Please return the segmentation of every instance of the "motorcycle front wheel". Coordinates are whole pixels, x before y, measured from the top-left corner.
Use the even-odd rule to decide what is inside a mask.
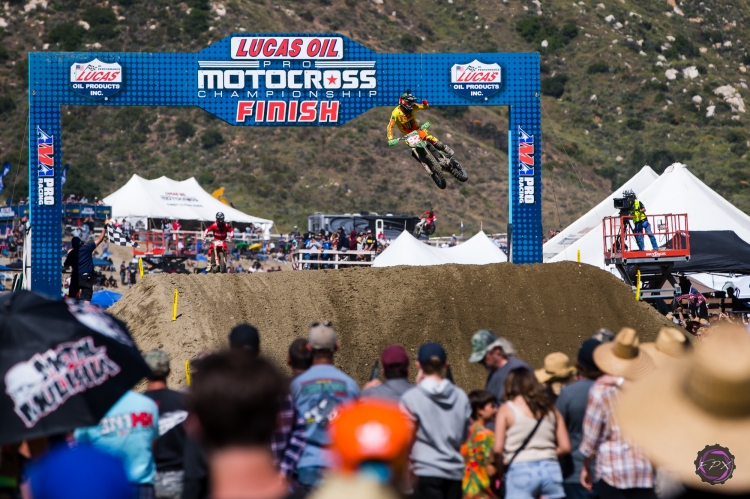
[[[468,175],[458,161],[454,159],[451,159],[449,165],[449,170],[451,174],[454,178],[460,182],[466,182],[468,179]]]
[[[431,176],[433,180],[440,189],[445,189],[447,185],[446,181],[442,174],[442,169],[437,160],[427,149],[420,149],[418,153],[422,161],[426,162],[432,173]]]

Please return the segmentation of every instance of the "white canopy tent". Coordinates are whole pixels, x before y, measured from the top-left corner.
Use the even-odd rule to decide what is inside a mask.
[[[269,230],[274,221],[248,215],[219,201],[203,189],[193,177],[183,181],[176,181],[163,176],[153,180],[148,180],[134,174],[124,186],[104,199],[105,204],[111,205],[113,218],[125,218],[135,225],[136,221],[142,221],[147,218],[156,219],[211,221],[215,220],[215,214],[220,211],[224,213],[227,222],[242,223],[251,223]]]
[[[387,267],[403,265],[410,266],[420,266],[450,264],[469,264],[478,265],[507,262],[507,256],[481,231],[464,243],[450,248],[438,248],[432,247],[416,239],[409,232],[405,231],[393,241],[389,247],[374,260],[373,267]]]
[[[602,218],[613,215],[613,199],[621,196],[623,190],[632,190],[639,195],[660,176],[648,165],[643,167],[640,171],[604,200],[543,245],[543,262],[547,262],[561,253],[565,253],[563,259],[571,259],[569,249],[574,243],[593,230],[601,230]],[[573,251],[572,256],[574,261],[577,253]]]
[[[643,191],[638,193],[638,199],[644,203],[648,214],[675,214],[688,213],[688,230],[703,231],[731,230],[746,242],[750,243],[750,217],[734,206],[689,172],[686,166],[678,162],[667,168],[661,176]],[[596,266],[618,275],[614,266],[605,267],[603,253],[603,239],[600,223],[599,228],[590,230],[588,234],[568,246],[566,250],[549,259],[548,262],[568,261],[576,261],[578,249],[581,253],[581,262]],[[604,216],[617,216],[617,210],[612,209]],[[665,244],[664,237],[657,237],[657,242],[661,245]],[[646,248],[650,246],[646,238]]]

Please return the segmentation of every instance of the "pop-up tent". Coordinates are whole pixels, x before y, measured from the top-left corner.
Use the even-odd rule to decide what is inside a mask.
[[[543,259],[545,263],[563,252],[563,259],[570,259],[569,249],[580,239],[591,231],[601,230],[602,218],[613,215],[613,199],[622,196],[622,192],[626,190],[633,190],[638,196],[659,177],[650,166],[644,166],[639,172],[604,200],[543,245]],[[574,249],[572,253],[574,260],[576,253]]]
[[[667,168],[661,176],[642,192],[637,192],[638,197],[644,204],[648,214],[678,214],[687,213],[689,231],[733,231],[743,242],[750,243],[750,217],[734,206],[688,171],[686,165],[675,163]],[[589,231],[585,236],[574,242],[564,251],[549,259],[548,262],[575,261],[579,250],[582,262],[596,266],[618,275],[613,266],[605,267],[603,252],[603,239],[600,220],[599,226]],[[617,216],[617,210],[612,209],[603,216]],[[666,243],[663,236],[656,239],[661,246]],[[647,237],[645,247],[650,248]]]
[[[473,264],[478,265],[507,262],[507,256],[481,231],[464,243],[450,248],[435,248],[415,239],[409,232],[404,231],[389,247],[374,260],[373,267],[387,267],[403,265],[412,266],[419,266],[449,264]]]
[[[153,219],[171,219],[205,221],[214,221],[216,212],[223,211],[227,222],[255,224],[269,229],[273,225],[273,221],[246,214],[221,202],[200,187],[197,181],[192,177],[183,181],[176,181],[163,176],[153,180],[148,180],[134,174],[124,186],[104,199],[105,204],[112,206],[112,218],[126,218],[135,224],[136,220]]]

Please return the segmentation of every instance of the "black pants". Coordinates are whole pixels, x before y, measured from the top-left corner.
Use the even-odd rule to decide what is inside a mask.
[[[452,480],[434,477],[428,477],[418,476],[413,496],[413,499],[461,499],[462,495],[462,484],[461,480]]]
[[[657,499],[657,496],[653,488],[642,488],[622,489],[618,489],[610,485],[603,480],[600,480],[598,484],[599,488],[599,494],[602,499]]]
[[[78,287],[80,290],[80,294],[78,297],[80,301],[85,301],[90,302],[92,298],[93,292],[93,276],[90,274],[78,274]]]

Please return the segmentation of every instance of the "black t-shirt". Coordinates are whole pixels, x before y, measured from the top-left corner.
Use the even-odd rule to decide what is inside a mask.
[[[156,441],[153,452],[157,471],[174,471],[183,469],[183,458],[186,438],[186,434],[182,423],[188,417],[187,402],[185,394],[167,388],[147,391],[144,394],[154,400],[159,408],[159,437]]]

